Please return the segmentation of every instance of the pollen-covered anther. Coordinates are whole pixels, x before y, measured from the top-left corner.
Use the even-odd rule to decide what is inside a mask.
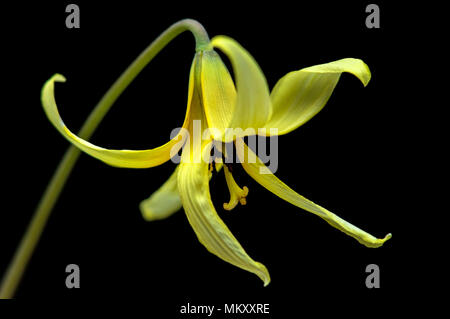
[[[224,203],[223,206],[225,210],[231,210],[236,207],[239,202],[242,205],[246,205],[246,195],[247,197],[249,191],[247,187],[245,186],[242,188],[239,187],[233,177],[229,169],[225,164],[224,167],[225,176],[227,184],[230,194],[230,199],[228,203]]]

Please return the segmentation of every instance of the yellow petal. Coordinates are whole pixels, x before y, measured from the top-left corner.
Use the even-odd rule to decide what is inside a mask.
[[[178,169],[175,169],[174,173],[170,177],[164,184],[147,199],[140,203],[140,209],[144,217],[147,221],[151,221],[166,218],[170,216],[174,213],[181,209],[182,205],[177,186],[177,177]]]
[[[236,103],[231,121],[228,127],[233,128],[239,128],[244,131],[237,136],[256,135],[259,128],[263,128],[270,117],[272,113],[272,109],[267,82],[260,68],[252,56],[234,40],[228,37],[222,36],[218,36],[213,38],[211,42],[213,46],[224,52],[230,60],[232,65],[236,82],[237,92]],[[236,138],[229,132],[222,141],[226,142],[231,141]]]
[[[144,200],[140,203],[140,210],[145,220],[152,221],[167,218],[181,209],[182,205],[177,186],[178,165],[174,172],[164,184],[148,198]],[[221,163],[216,163],[216,171],[219,172],[224,164]],[[210,173],[210,178],[213,176]]]
[[[201,76],[202,93],[204,108],[209,127],[217,129],[211,131],[212,135],[215,140],[221,140],[226,128],[230,125],[236,101],[236,90],[230,74],[218,54],[213,51],[204,51],[202,59]]]
[[[231,210],[236,207],[237,203],[241,203],[241,205],[246,205],[246,195],[247,197],[249,191],[247,187],[240,188],[238,184],[237,184],[227,166],[225,164],[224,169],[224,171],[227,185],[230,193],[230,200],[228,203],[224,203],[223,206],[225,210]]]
[[[51,122],[64,137],[80,149],[90,155],[112,166],[132,168],[146,168],[159,165],[169,160],[171,155],[175,154],[181,148],[183,139],[186,138],[185,134],[185,130],[181,130],[177,136],[162,146],[153,149],[145,150],[118,150],[106,149],[95,145],[79,137],[70,131],[65,125],[60,116],[54,97],[54,82],[65,82],[66,80],[63,75],[55,74],[44,84],[41,95],[41,99],[43,107],[47,116]],[[189,107],[193,89],[192,81],[193,77],[193,72],[191,68],[189,90],[188,107],[183,127],[184,129],[187,125],[188,121]]]
[[[256,181],[271,192],[288,202],[294,205],[310,212],[322,218],[334,227],[354,238],[362,244],[368,247],[377,247],[382,246],[385,241],[391,238],[391,234],[386,235],[383,239],[378,239],[370,234],[351,224],[334,214],[300,195],[290,188],[276,177],[260,160],[252,150],[246,146],[242,139],[236,141],[236,148],[238,156],[246,172]],[[250,158],[256,158],[256,163],[250,163],[247,159]]]
[[[325,64],[318,65],[306,68],[301,70],[288,73],[278,81],[271,93],[271,98],[273,109],[273,113],[270,121],[266,124],[266,128],[278,128],[278,135],[287,134],[305,123],[319,112],[325,105],[332,93],[342,73],[345,72],[351,73],[357,77],[366,86],[370,79],[371,75],[368,66],[362,61],[358,59],[348,58]]]
[[[178,188],[186,215],[200,242],[212,253],[224,260],[238,267],[253,273],[257,275],[267,285],[270,281],[269,273],[264,265],[251,259],[218,215],[211,201],[209,186],[209,176],[208,163],[203,161],[200,163],[194,163],[190,161],[186,161],[179,164],[178,183]],[[204,147],[204,155],[210,152],[210,147]]]

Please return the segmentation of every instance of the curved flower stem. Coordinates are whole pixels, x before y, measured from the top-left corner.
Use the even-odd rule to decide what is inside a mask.
[[[71,145],[64,155],[35,211],[32,219],[6,272],[0,287],[0,299],[12,298],[23,275],[29,261],[42,233],[52,209],[54,206],[81,152],[77,147]],[[210,45],[208,36],[202,25],[194,20],[186,19],[173,24],[146,48],[115,82],[102,98],[91,113],[82,127],[78,135],[82,138],[87,140],[91,137],[97,127],[112,105],[133,80],[152,59],[172,40],[181,33],[185,31],[189,31],[194,35],[196,43],[196,51],[208,49]]]

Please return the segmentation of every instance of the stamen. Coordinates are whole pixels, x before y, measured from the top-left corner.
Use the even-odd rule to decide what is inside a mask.
[[[247,197],[249,191],[247,187],[245,186],[241,189],[237,184],[234,179],[230,171],[229,166],[230,165],[224,165],[224,171],[227,184],[230,194],[230,199],[229,203],[224,203],[223,206],[225,210],[231,210],[236,207],[236,206],[239,202],[242,205],[246,205],[246,195]]]

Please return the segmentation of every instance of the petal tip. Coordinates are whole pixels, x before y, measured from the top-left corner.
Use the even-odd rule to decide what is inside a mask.
[[[390,233],[389,233],[382,239],[377,239],[373,242],[369,244],[367,243],[365,243],[363,244],[370,248],[377,248],[383,246],[383,244],[387,241],[392,238],[392,234]]]
[[[382,245],[387,241],[392,238],[392,234],[390,233],[388,233],[383,239],[379,239],[380,245],[380,246]]]
[[[149,211],[147,204],[146,206],[147,200],[140,201],[139,208],[143,217],[146,221],[151,221],[155,219],[154,216],[154,215],[150,209]]]
[[[271,281],[270,275],[267,268],[262,264],[258,262],[256,262],[257,266],[260,271],[255,273],[263,282],[264,283],[264,287],[267,287]]]
[[[364,75],[361,80],[365,88],[368,85],[371,79],[371,73],[370,69],[367,64],[362,61],[363,65],[364,65],[365,71]]]
[[[54,82],[66,82],[66,78],[61,74],[57,73],[53,75],[50,80]]]

